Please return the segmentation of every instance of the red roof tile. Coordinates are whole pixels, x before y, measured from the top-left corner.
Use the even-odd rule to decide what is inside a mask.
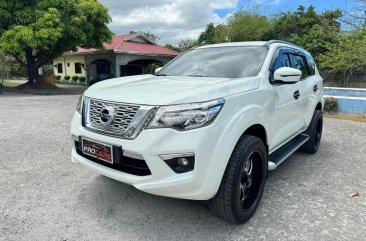
[[[180,54],[179,52],[160,46],[156,44],[150,43],[143,43],[131,41],[128,40],[134,37],[136,37],[140,34],[127,34],[123,35],[118,35],[113,37],[111,43],[104,43],[104,50],[112,50],[116,52],[126,52],[135,53],[156,54],[163,55],[176,56]],[[94,49],[89,49],[79,48],[77,52],[68,52],[74,54],[78,54],[96,52],[100,50]]]

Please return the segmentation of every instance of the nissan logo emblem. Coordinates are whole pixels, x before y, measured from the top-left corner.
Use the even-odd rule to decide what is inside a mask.
[[[100,114],[100,119],[101,123],[105,125],[109,125],[113,123],[115,116],[116,115],[115,110],[113,106],[105,106],[101,109]]]

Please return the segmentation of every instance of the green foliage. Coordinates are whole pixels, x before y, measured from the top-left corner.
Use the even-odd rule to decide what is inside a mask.
[[[326,69],[330,70],[334,72],[339,72],[343,73],[358,70],[362,70],[366,68],[366,32],[360,31],[340,35],[336,43],[326,43],[325,47],[327,51],[319,56],[319,64],[322,69]]]
[[[107,9],[102,4],[95,0],[68,0],[64,1],[58,0],[36,0],[18,1],[0,0],[0,47],[5,53],[13,56],[24,65],[28,64],[29,75],[30,81],[37,76],[37,69],[47,63],[60,56],[66,51],[71,50],[76,51],[77,47],[92,48],[103,48],[103,42],[107,42],[111,40],[112,34],[107,25],[111,20]],[[22,56],[26,58],[26,63],[21,60]]]
[[[178,44],[178,48],[180,52],[183,52],[188,50],[196,46],[197,44],[197,42],[195,40],[186,38],[187,39],[182,39]]]
[[[321,14],[316,13],[314,6],[310,6],[306,9],[304,6],[299,6],[297,11],[281,13],[276,16],[272,19],[270,30],[266,34],[266,39],[276,39],[283,40],[295,43],[311,52],[315,59],[321,53],[326,52],[325,43],[335,43],[340,32],[340,24],[337,20],[342,16],[342,12],[339,9],[326,11]]]
[[[215,43],[228,42],[248,41],[263,40],[270,27],[270,24],[266,16],[261,15],[255,11],[243,10],[239,10],[232,15],[228,20],[227,24],[218,25],[215,29],[215,36],[214,41]]]
[[[332,97],[326,97],[325,100],[324,110],[328,112],[337,112],[338,110],[338,103],[336,98]]]
[[[211,24],[208,24],[205,30],[205,31],[200,34],[197,42],[199,45],[210,44],[214,44],[215,42],[215,27],[213,23],[209,23]]]
[[[143,32],[142,34],[150,40],[154,42],[155,42],[161,38],[149,31],[147,32]]]
[[[181,50],[179,48],[171,44],[165,44],[164,47],[172,50],[180,52],[179,51]]]
[[[72,76],[72,79],[75,83],[78,79],[79,81],[79,76]]]
[[[64,79],[68,81],[68,79],[69,81],[71,77],[67,75],[63,77],[65,78]]]
[[[85,82],[86,81],[86,77],[82,76],[80,76],[79,79],[80,82]]]
[[[55,77],[57,81],[60,81],[61,77],[60,75],[56,75]]]
[[[0,78],[4,78],[8,76],[10,72],[10,67],[8,63],[8,56],[7,56],[2,52],[0,52]]]

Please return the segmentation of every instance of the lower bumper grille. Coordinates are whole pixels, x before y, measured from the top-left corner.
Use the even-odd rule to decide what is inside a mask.
[[[113,147],[114,157],[114,163],[112,164],[106,162],[82,153],[80,143],[79,141],[75,141],[75,145],[76,151],[79,155],[89,160],[99,164],[113,169],[116,170],[134,175],[141,176],[146,176],[151,175],[151,172],[145,161],[146,160],[141,160],[123,156],[122,150],[118,149],[120,148]]]

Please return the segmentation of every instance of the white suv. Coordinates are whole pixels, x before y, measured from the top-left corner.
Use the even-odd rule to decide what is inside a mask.
[[[179,56],[154,74],[111,79],[92,85],[81,97],[72,121],[71,133],[73,138],[72,161],[86,166],[106,176],[134,186],[138,189],[152,194],[177,198],[199,200],[209,200],[209,207],[215,214],[225,219],[239,223],[245,222],[254,214],[262,195],[268,170],[273,170],[299,148],[307,153],[315,153],[319,146],[322,131],[323,87],[322,79],[310,54],[296,45],[280,41],[273,40],[266,42],[251,42],[229,43],[197,47]]]

